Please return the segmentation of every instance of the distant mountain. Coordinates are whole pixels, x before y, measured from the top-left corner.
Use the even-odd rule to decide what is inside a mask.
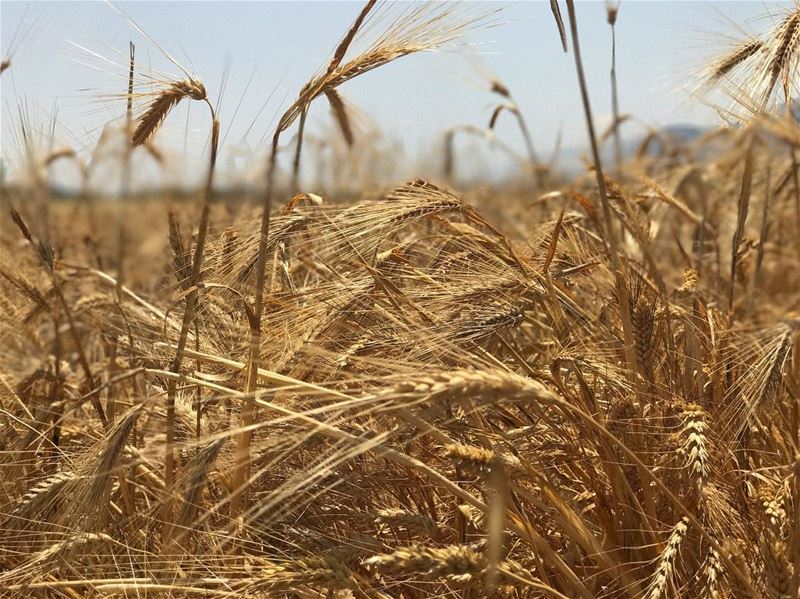
[[[669,145],[674,144],[680,145],[684,144],[688,144],[698,139],[711,129],[691,124],[678,123],[665,126],[657,130],[657,134],[654,139],[649,145],[647,149],[647,154],[651,156],[656,155],[664,150],[661,146],[664,141]],[[631,157],[639,151],[642,145],[650,135],[645,134],[632,139],[623,137],[623,155],[626,157]],[[612,158],[612,149],[608,143],[604,151],[604,157]]]
[[[660,129],[659,132],[662,136],[667,136],[673,139],[677,142],[684,143],[688,143],[697,139],[710,130],[710,128],[706,128],[690,124],[671,124]]]
[[[686,144],[696,140],[711,130],[711,128],[685,123],[678,123],[665,126],[657,130],[658,134],[648,147],[648,155],[658,154],[662,149],[658,140],[663,140],[678,144]],[[569,172],[582,168],[582,158],[590,153],[588,146],[584,148],[573,146],[562,149],[559,162],[559,166]],[[622,152],[624,157],[630,157],[636,154],[649,135],[643,134],[634,136],[622,134]],[[612,140],[606,140],[601,149],[601,158],[606,164],[614,160]]]

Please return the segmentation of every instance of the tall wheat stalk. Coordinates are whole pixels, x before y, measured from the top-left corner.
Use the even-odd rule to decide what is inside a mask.
[[[365,5],[335,50],[332,58],[324,72],[313,78],[301,89],[297,99],[280,118],[272,139],[266,174],[266,187],[262,208],[255,282],[255,292],[245,393],[252,394],[256,391],[261,345],[261,328],[271,209],[273,204],[278,145],[280,137],[299,117],[303,126],[308,107],[313,100],[323,95],[331,96],[339,86],[348,81],[404,56],[438,47],[455,39],[471,26],[480,21],[483,17],[450,18],[449,8],[442,9],[428,3],[412,8],[389,26],[368,49],[348,61],[344,61],[349,48],[365,21],[377,4],[377,0],[369,0]],[[255,417],[255,407],[252,401],[245,399],[241,414],[241,431],[238,436],[231,502],[231,515],[235,518],[240,512],[250,459],[251,427]],[[299,165],[302,136],[301,132],[298,136],[295,164]]]
[[[356,34],[369,13],[375,6],[377,0],[369,0],[365,5],[348,31],[337,47],[324,75],[308,82],[301,90],[297,99],[282,116],[273,135],[267,170],[266,189],[263,202],[256,272],[254,308],[251,320],[250,343],[245,392],[252,395],[256,390],[261,344],[261,327],[269,234],[270,220],[273,202],[275,173],[279,138],[299,115],[301,119],[295,156],[293,182],[297,182],[305,119],[310,102],[323,93],[332,91],[346,79],[337,80],[334,76]],[[255,417],[255,406],[252,399],[245,399],[241,411],[241,431],[238,436],[235,468],[233,476],[233,492],[230,499],[232,520],[240,514],[249,469],[250,457],[251,427]],[[352,69],[352,76],[358,75],[358,69]]]
[[[619,102],[617,78],[616,63],[617,62],[616,23],[619,12],[620,0],[617,0],[615,4],[610,0],[606,0],[607,21],[611,29],[612,45],[610,77],[612,96],[612,105],[614,152],[614,156],[616,171],[619,176],[621,172],[622,158],[622,145],[621,140],[620,127],[622,120],[619,110]]]
[[[567,4],[574,57],[586,122],[592,152],[598,189],[602,205],[604,224],[604,237],[609,247],[610,257],[616,283],[616,290],[623,330],[624,350],[631,374],[639,372],[635,350],[632,320],[630,309],[630,299],[622,264],[620,260],[620,252],[616,229],[611,216],[611,209],[597,141],[589,96],[581,56],[574,0],[567,0]]]
[[[201,281],[202,264],[209,222],[211,196],[213,192],[213,181],[218,149],[220,124],[211,102],[204,98],[209,108],[211,116],[211,137],[209,161],[202,197],[202,208],[191,269],[189,293],[187,295],[180,332],[175,354],[169,371],[179,375],[190,328],[197,317],[197,310]],[[174,436],[175,432],[175,399],[178,380],[171,377],[168,382],[166,409],[166,439],[164,472],[165,490],[163,502],[164,544],[168,545],[172,531],[171,521],[172,517],[171,495],[175,478],[174,464],[175,460]]]
[[[131,145],[129,137],[132,130],[133,116],[134,83],[135,61],[135,47],[133,42],[129,42],[129,67],[126,106],[125,128],[126,136],[126,142],[121,177],[121,198],[118,204],[117,217],[117,243],[115,301],[116,308],[124,321],[124,314],[122,306],[123,298],[122,291],[124,279],[124,255],[125,245],[124,202],[130,194],[131,176]],[[115,418],[116,406],[115,396],[113,389],[109,389],[106,407],[109,421],[113,422]],[[114,378],[116,365],[115,355],[111,358],[110,378]],[[111,339],[112,352],[115,352],[119,337],[115,336]]]

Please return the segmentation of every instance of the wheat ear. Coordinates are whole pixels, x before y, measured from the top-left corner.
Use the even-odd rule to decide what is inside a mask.
[[[754,39],[750,40],[745,40],[737,45],[733,50],[716,61],[711,67],[709,77],[710,82],[717,81],[730,73],[739,65],[743,63],[756,54],[764,48],[764,42],[759,39]]]
[[[165,89],[153,99],[139,121],[131,137],[131,144],[135,147],[143,144],[154,135],[169,113],[180,101],[186,98],[197,100],[207,100],[207,92],[202,82],[194,79],[187,79],[174,82]]]
[[[689,521],[684,516],[674,528],[660,557],[656,571],[647,594],[647,599],[659,599],[666,596],[668,584],[674,573],[679,547],[687,533]]]

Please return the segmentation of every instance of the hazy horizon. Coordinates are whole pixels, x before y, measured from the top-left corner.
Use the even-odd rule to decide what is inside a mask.
[[[391,146],[404,147],[406,156],[419,157],[404,168],[409,172],[428,169],[427,157],[445,129],[461,125],[485,127],[498,97],[489,93],[485,72],[495,75],[509,87],[527,119],[539,154],[548,157],[560,135],[564,147],[584,147],[586,137],[571,55],[562,53],[548,2],[473,2],[470,11],[503,9],[456,44],[437,52],[407,57],[343,86],[340,93],[356,111],[359,132],[379,131]],[[222,164],[231,164],[233,152],[251,151],[254,157],[264,155],[275,117],[296,95],[298,90],[323,64],[360,9],[361,2],[122,2],[115,4],[190,71],[200,77],[215,100],[224,86],[220,108],[222,127]],[[0,9],[3,54],[17,32],[11,67],[2,77],[2,157],[13,167],[19,155],[17,139],[21,108],[33,125],[49,129],[52,114],[57,113],[57,142],[86,152],[95,145],[105,123],[123,116],[128,40],[137,44],[137,71],[146,74],[151,68],[178,78],[182,75],[155,47],[105,2],[1,2]],[[767,16],[792,2],[623,2],[616,27],[621,112],[635,117],[622,131],[630,139],[648,128],[680,123],[711,126],[720,121],[714,110],[691,95],[695,76],[706,60],[725,47],[726,39],[742,36],[733,23],[752,33],[771,25]],[[609,123],[611,31],[606,22],[605,2],[580,2],[577,6],[583,52],[594,111],[600,125]],[[171,114],[158,138],[159,148],[181,154],[188,147],[189,165],[203,151],[208,135],[206,111],[184,104]],[[334,131],[326,103],[321,101],[312,109],[306,131],[310,138]],[[522,155],[524,144],[511,118],[501,118],[496,135]],[[113,61],[116,66],[90,55],[87,49]],[[463,141],[465,153],[480,144]],[[502,163],[503,157],[492,153],[491,164]]]

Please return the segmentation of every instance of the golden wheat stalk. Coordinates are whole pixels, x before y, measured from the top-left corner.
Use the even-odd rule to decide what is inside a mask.
[[[281,134],[289,128],[296,119],[306,114],[310,103],[315,99],[356,77],[407,55],[436,48],[455,39],[471,27],[482,21],[486,16],[453,18],[450,10],[429,2],[412,8],[401,18],[393,22],[369,49],[342,65],[347,52],[368,15],[376,5],[376,0],[369,0],[337,47],[325,72],[313,78],[301,89],[297,99],[281,117],[274,133],[270,150],[260,229],[259,248],[256,270],[256,283],[247,375],[245,388],[248,393],[255,391],[261,347],[261,325],[263,308],[270,220],[273,198],[278,145]],[[231,502],[231,511],[234,516],[239,514],[250,458],[251,427],[255,414],[255,406],[249,401],[244,403],[241,416],[242,431],[237,444],[237,460],[234,472],[234,492]],[[299,165],[302,136],[300,132],[297,142],[295,165]]]
[[[186,98],[203,101],[207,101],[207,93],[203,83],[195,79],[186,79],[171,83],[152,100],[138,122],[131,136],[131,143],[134,147],[144,144],[154,135],[172,109],[182,100]]]
[[[197,317],[199,298],[199,291],[202,281],[202,265],[207,234],[209,226],[211,196],[213,189],[213,181],[218,149],[220,124],[210,103],[209,104],[212,119],[211,132],[211,148],[202,204],[202,209],[191,267],[188,292],[177,346],[170,370],[173,374],[178,374],[181,369],[185,347],[189,336],[189,330]],[[175,401],[177,390],[177,379],[170,379],[167,387],[166,416],[166,450],[164,466],[165,494],[163,504],[165,545],[169,544],[173,530],[170,525],[172,512],[170,499],[175,476],[174,469]],[[179,272],[179,277],[185,273]]]

